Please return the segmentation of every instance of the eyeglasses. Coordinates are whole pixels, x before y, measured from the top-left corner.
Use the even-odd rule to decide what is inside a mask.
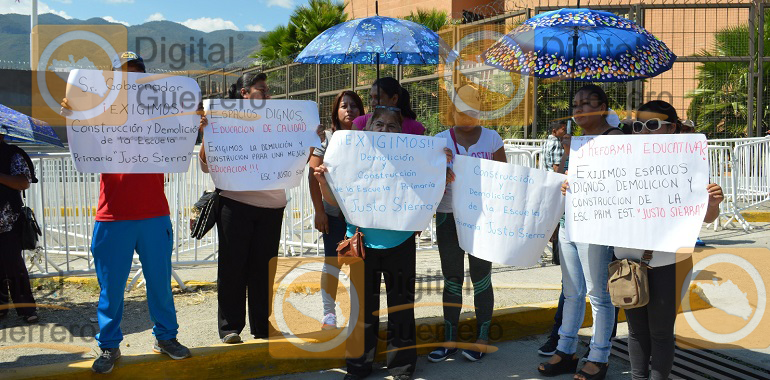
[[[641,121],[635,121],[633,124],[633,133],[641,133],[645,127],[651,132],[660,129],[662,125],[673,124],[672,122],[664,121],[657,118],[653,118],[643,122]]]
[[[400,113],[401,111],[401,109],[397,107],[387,106],[382,105],[378,105],[373,108],[378,109],[384,109],[386,110]]]

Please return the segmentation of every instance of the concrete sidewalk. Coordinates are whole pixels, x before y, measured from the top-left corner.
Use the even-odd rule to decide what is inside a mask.
[[[245,344],[233,346],[217,344],[215,299],[202,300],[203,313],[188,315],[188,319],[180,320],[180,341],[192,347],[195,358],[179,362],[169,360],[163,356],[147,353],[151,344],[150,325],[145,321],[147,313],[145,304],[138,299],[127,306],[124,322],[133,326],[125,337],[123,351],[126,357],[116,371],[115,378],[138,376],[157,378],[165,378],[186,374],[196,374],[201,377],[234,379],[247,378],[293,372],[306,372],[292,377],[281,376],[277,378],[340,378],[340,371],[307,372],[323,368],[338,368],[343,364],[338,361],[275,360],[270,357],[263,342],[251,340],[244,336]],[[499,350],[478,363],[468,363],[459,355],[452,362],[436,364],[426,362],[424,356],[420,358],[417,377],[437,379],[472,377],[485,372],[485,378],[513,377],[520,378],[539,378],[536,368],[541,359],[535,352],[545,338],[536,335],[547,331],[551,324],[561,278],[560,267],[548,264],[544,267],[516,268],[499,265],[493,265],[493,283],[496,289],[495,307],[510,310],[518,305],[533,304],[518,310],[528,312],[526,322],[510,322],[504,327],[512,334],[495,345]],[[56,353],[57,346],[49,345],[48,349],[15,347],[0,339],[0,362],[14,361],[24,366],[9,367],[0,364],[0,378],[22,378],[47,376],[51,378],[79,378],[90,375],[90,362],[83,353],[95,351],[96,345],[92,340],[77,344],[83,349],[78,353]],[[710,246],[735,248],[742,247],[770,247],[770,223],[753,223],[754,229],[748,233],[735,228],[715,232],[704,228],[700,237]],[[424,296],[422,302],[440,301],[440,260],[436,251],[419,251],[417,257],[418,291],[422,285]],[[215,283],[217,270],[215,265],[192,268],[179,268],[178,273],[185,282],[194,281],[205,284]],[[770,348],[763,350],[732,350],[724,354],[770,369]],[[437,325],[442,312],[440,307],[421,307],[416,309],[416,316]],[[615,378],[628,376],[628,362],[612,358],[611,372]],[[40,356],[43,350],[46,362],[70,361],[44,367],[31,367],[23,360]],[[93,306],[76,305],[82,319],[94,315]],[[55,311],[44,310],[43,323],[56,324]],[[310,306],[320,311],[320,300],[309,300]],[[472,300],[472,292],[464,294],[465,299]],[[80,281],[95,282],[94,277]],[[227,369],[228,363],[239,367]],[[385,371],[380,371],[380,377],[388,375]],[[622,328],[617,335],[624,335]]]

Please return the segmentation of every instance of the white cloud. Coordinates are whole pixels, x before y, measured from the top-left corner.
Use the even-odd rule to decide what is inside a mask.
[[[294,8],[294,0],[267,0],[267,6],[269,7],[276,6],[288,9],[290,9]]]
[[[28,2],[18,3],[14,1],[12,2],[6,2],[2,9],[0,11],[1,14],[10,14],[12,13],[26,15],[30,15],[31,11],[31,6]],[[73,18],[64,11],[59,11],[55,10],[50,7],[45,3],[39,1],[38,8],[38,14],[51,13],[67,19]]]
[[[165,16],[161,13],[157,12],[159,13],[156,13],[152,14],[145,19],[145,22],[156,21],[162,21],[166,20]]]
[[[209,32],[213,31],[226,29],[239,30],[239,28],[231,21],[220,18],[213,18],[204,17],[196,19],[189,19],[179,23],[189,28],[199,30],[205,32]]]
[[[248,24],[250,25],[246,25],[246,30],[251,31],[259,32],[263,32],[267,30],[260,24],[256,24],[254,25]]]
[[[130,26],[130,24],[128,22],[117,20],[114,18],[110,16],[103,16],[102,18],[107,21],[112,23],[116,23],[121,24],[125,26]]]
[[[134,0],[104,0],[108,3],[114,4],[127,3],[134,3]]]

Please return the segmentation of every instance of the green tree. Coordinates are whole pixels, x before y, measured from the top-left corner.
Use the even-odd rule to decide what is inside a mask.
[[[747,135],[749,98],[748,97],[749,75],[749,62],[704,62],[696,67],[698,83],[698,87],[685,95],[692,100],[688,109],[688,117],[695,121],[697,130],[705,133],[711,137],[743,137]],[[714,42],[711,50],[700,52],[699,57],[745,57],[750,55],[749,43],[750,32],[757,36],[757,30],[750,31],[747,25],[724,28],[714,34]],[[755,112],[760,112],[764,115],[763,130],[768,127],[770,84],[770,64],[765,63],[762,74],[764,78],[763,87],[756,96],[765,99],[762,110],[757,109],[758,104],[753,99]],[[765,40],[763,41],[766,54],[770,53],[770,12],[766,12],[764,27]],[[756,68],[758,62],[756,57],[752,57]]]
[[[279,27],[263,36],[260,40],[262,48],[252,56],[266,62],[279,63],[288,61],[301,51],[317,36],[332,26],[345,22],[348,16],[346,12],[344,3],[331,0],[310,0],[308,4],[297,7],[290,17],[288,25]]]
[[[449,14],[445,11],[435,10],[417,9],[416,13],[412,12],[407,16],[403,19],[424,25],[435,32],[437,32],[444,26],[450,22]]]

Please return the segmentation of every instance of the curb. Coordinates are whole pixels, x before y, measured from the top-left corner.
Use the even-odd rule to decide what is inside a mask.
[[[169,359],[164,355],[152,353],[132,355],[124,355],[110,375],[97,375],[90,370],[93,360],[81,360],[74,362],[0,370],[0,377],[4,379],[70,379],[74,380],[89,379],[160,379],[186,377],[194,378],[205,377],[211,379],[237,379],[316,371],[345,366],[344,359],[272,359],[269,345],[273,342],[287,343],[286,339],[281,337],[268,340],[260,339],[234,345],[219,344],[191,349],[193,357],[178,361]],[[557,301],[515,306],[494,310],[493,323],[499,327],[499,332],[490,331],[490,337],[493,343],[518,339],[547,332],[552,326],[558,303]],[[418,355],[425,355],[435,348],[430,344],[443,342],[444,320],[440,317],[417,319],[417,333]],[[471,333],[475,338],[476,318],[464,318],[459,324],[458,331]],[[380,340],[377,361],[385,360],[386,323],[380,325]],[[691,286],[691,304],[694,310],[710,306],[696,294]],[[322,331],[301,335],[304,340],[319,341],[327,332]],[[591,305],[586,300],[586,315],[582,327],[592,326]],[[625,321],[625,314],[621,311],[618,318],[619,322]]]
[[[740,213],[747,222],[770,222],[770,211],[744,211]]]

